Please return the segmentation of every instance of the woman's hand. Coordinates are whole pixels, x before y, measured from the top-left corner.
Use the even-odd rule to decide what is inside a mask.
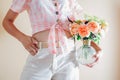
[[[96,59],[95,60],[93,63],[85,65],[91,68],[99,61],[100,55],[102,51],[102,50],[95,42],[91,41],[91,46],[96,50],[96,54],[92,57]]]
[[[99,56],[101,53],[101,51],[97,52],[93,57],[95,58],[95,61],[93,63],[85,65],[91,68],[99,61],[100,56]]]
[[[32,55],[33,55],[33,56],[37,54],[35,53],[37,53],[39,48],[38,43],[38,41],[33,37],[29,36],[25,36],[21,42],[26,50]]]

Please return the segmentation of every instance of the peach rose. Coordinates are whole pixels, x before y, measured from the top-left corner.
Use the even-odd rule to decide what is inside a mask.
[[[100,27],[99,28],[99,24],[93,21],[92,21],[88,23],[87,26],[90,31],[94,33],[97,33]]]
[[[80,25],[76,23],[74,23],[70,25],[70,31],[72,35],[74,35],[78,33],[78,28]]]
[[[87,26],[85,25],[80,25],[79,29],[78,27],[78,32],[81,37],[87,37],[91,34],[90,33]]]

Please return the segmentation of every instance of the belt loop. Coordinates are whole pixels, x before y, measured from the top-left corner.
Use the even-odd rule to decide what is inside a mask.
[[[42,47],[42,42],[39,42],[39,49],[43,48]]]

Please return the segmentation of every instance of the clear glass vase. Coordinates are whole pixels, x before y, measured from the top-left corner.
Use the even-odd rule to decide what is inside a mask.
[[[83,40],[83,45],[79,48],[77,49],[76,54],[76,58],[79,64],[81,64],[85,65],[93,63],[95,60],[95,58],[93,57],[96,53],[96,50],[90,45],[91,41],[92,40]]]

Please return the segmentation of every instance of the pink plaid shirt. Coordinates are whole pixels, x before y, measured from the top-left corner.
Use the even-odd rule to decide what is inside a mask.
[[[69,17],[70,18],[75,18],[75,15],[79,15],[82,9],[80,6],[80,5],[77,4],[76,0],[13,0],[13,2],[10,9],[15,12],[19,13],[25,10],[27,10],[28,13],[30,18],[31,23],[32,31],[33,34],[37,32],[42,31],[48,29],[50,29],[49,37],[48,39],[49,47],[48,47],[51,53],[53,53],[53,54],[57,52],[55,42],[56,41],[55,38],[55,28],[58,29],[58,33],[59,41],[62,47],[62,51],[64,51],[68,50],[67,47],[67,43],[66,45],[67,40],[65,36],[64,29],[67,30],[69,30],[69,22],[67,18]]]

